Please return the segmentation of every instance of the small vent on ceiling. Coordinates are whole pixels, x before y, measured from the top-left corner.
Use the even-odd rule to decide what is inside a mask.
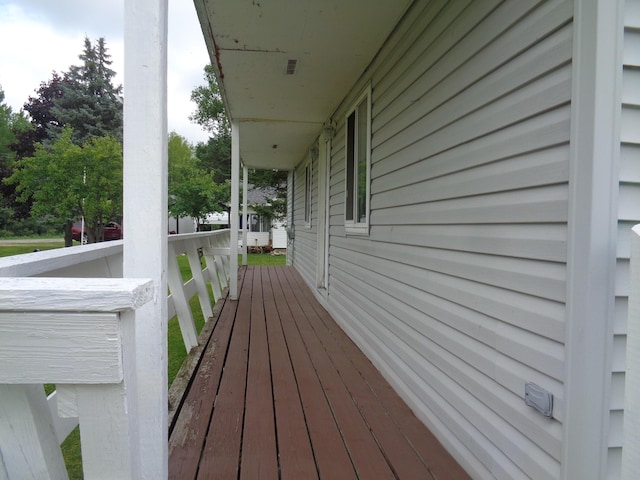
[[[294,75],[296,70],[297,64],[297,60],[295,59],[289,59],[287,63],[286,71],[286,75]]]

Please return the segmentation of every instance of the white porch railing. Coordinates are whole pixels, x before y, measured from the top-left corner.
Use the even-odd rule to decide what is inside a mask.
[[[117,241],[0,258],[0,479],[66,479],[67,475],[59,445],[79,423],[81,427],[83,465],[85,478],[136,478],[139,467],[134,446],[137,433],[135,391],[138,386],[135,365],[135,337],[136,315],[153,301],[154,286],[151,280],[122,278],[123,242]],[[188,301],[197,294],[205,320],[213,314],[207,286],[209,280],[216,301],[220,298],[228,284],[229,266],[229,229],[219,231],[169,236],[168,282],[171,293],[168,299],[168,317],[177,313],[187,351],[197,344],[196,328]],[[192,278],[186,282],[182,281],[177,259],[180,254],[188,257]],[[46,399],[42,383],[56,383],[57,390]]]

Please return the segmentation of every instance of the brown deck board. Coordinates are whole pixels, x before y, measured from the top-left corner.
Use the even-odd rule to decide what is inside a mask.
[[[274,419],[274,414],[269,353],[262,288],[262,281],[260,267],[254,269],[251,300],[251,318],[246,400],[241,466],[241,479],[251,480],[260,478],[266,480],[278,478],[278,471]]]
[[[289,267],[248,267],[239,270],[240,300],[225,303],[170,436],[169,478],[272,479],[384,479],[389,478],[439,480],[469,478],[461,468],[397,395],[382,376],[321,306],[297,272]]]
[[[251,305],[250,300],[251,293],[250,288],[242,288],[238,301],[236,318],[218,394],[216,399],[207,437],[198,472],[197,479],[236,479],[240,466],[240,457],[244,416],[244,404],[246,388]],[[244,280],[245,284],[251,285],[254,270],[248,269]]]
[[[371,436],[368,426],[354,402],[349,392],[312,328],[310,326],[300,305],[293,294],[286,297],[292,314],[298,319],[297,326],[325,391],[325,395],[330,403],[336,420],[340,426],[341,432],[359,478],[393,479],[394,475],[376,443],[375,438]],[[286,279],[284,270],[277,270],[280,281],[283,285],[288,285],[288,289],[295,289],[296,285],[289,285]]]
[[[311,480],[318,478],[317,472],[300,396],[293,369],[276,306],[268,269],[262,269],[262,275],[264,290],[264,304],[271,358],[273,390],[281,473],[281,479],[286,480],[306,479]]]
[[[169,479],[188,480],[195,479],[208,428],[209,423],[218,389],[227,349],[236,314],[236,305],[227,301],[217,321],[211,337],[205,349],[197,374],[192,383],[181,408],[169,440],[169,454],[171,458],[169,465]]]
[[[297,329],[294,318],[287,302],[285,293],[278,279],[277,269],[270,269],[270,275],[275,299],[297,381],[307,422],[312,445],[320,477],[328,479],[334,478],[349,479],[357,477],[347,450],[330,406],[326,399],[324,390],[307,350]]]

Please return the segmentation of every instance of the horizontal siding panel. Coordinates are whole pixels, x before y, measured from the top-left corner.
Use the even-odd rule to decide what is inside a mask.
[[[477,401],[476,395],[461,387],[440,369],[426,364],[418,352],[428,350],[441,352],[438,346],[421,337],[417,337],[412,331],[401,325],[396,325],[393,334],[374,317],[376,310],[366,306],[371,305],[354,291],[349,291],[347,284],[341,284],[339,291],[349,292],[350,303],[356,303],[361,309],[358,313],[366,316],[368,329],[386,345],[394,345],[393,350],[406,365],[410,365],[422,381],[427,382],[436,390],[445,394],[446,398],[450,400],[452,406],[492,443],[496,445],[519,467],[535,478],[552,478],[558,474],[559,466],[557,461],[540,449],[537,445],[514,429],[507,421],[498,416],[482,403]],[[455,358],[451,358],[443,364],[455,364]],[[452,417],[450,421],[456,421]]]
[[[625,335],[627,332],[627,323],[628,301],[628,297],[616,297],[615,301],[614,316],[614,335]]]
[[[608,446],[611,448],[619,448],[623,446],[623,411],[619,410],[613,410],[610,412],[609,423],[609,433]]]
[[[387,84],[378,86],[382,91],[392,83],[393,77],[397,80],[405,76],[417,58],[423,55],[426,43],[425,36],[430,35],[432,43],[437,36],[430,32],[436,33],[440,27],[437,26],[437,22],[454,18],[470,1],[456,3],[445,0],[433,0],[429,2],[413,2],[406,14],[407,22],[402,24],[398,30],[397,35],[392,36],[380,51],[371,67],[371,77],[376,78],[382,78]],[[405,52],[404,56],[396,55],[397,51]]]
[[[640,144],[622,144],[620,154],[620,180],[625,183],[640,183]],[[637,89],[640,93],[640,84]]]
[[[521,123],[516,124],[454,147],[445,151],[429,157],[428,162],[418,161],[410,165],[403,164],[403,169],[395,169],[386,175],[379,169],[380,163],[373,163],[372,168],[372,191],[379,192],[393,189],[405,184],[407,180],[411,183],[438,177],[466,169],[513,157],[528,152],[552,147],[556,145],[567,144],[570,126],[570,108],[567,106],[547,112]]]
[[[389,261],[378,259],[374,260],[360,254],[352,268],[364,268],[386,276],[401,284],[408,285],[419,285],[422,290],[462,306],[466,307],[502,321],[541,335],[556,341],[562,341],[564,337],[564,306],[559,303],[459,278],[436,272],[426,271],[409,265],[399,265]],[[335,261],[345,258],[349,261],[349,252],[335,248],[333,252]]]
[[[621,139],[622,143],[627,143],[640,144],[640,128],[637,127],[640,125],[640,107],[633,107],[627,106],[622,109],[622,116]],[[640,48],[640,43],[638,47]]]
[[[617,258],[626,259],[628,260],[630,258],[631,246],[631,230],[639,221],[619,221],[617,228]]]
[[[359,268],[353,270],[353,276],[346,274],[347,264],[335,259],[336,269],[333,275],[334,281],[341,278],[350,285],[357,284],[359,278],[372,277],[371,281],[363,283],[358,287],[358,292],[368,297],[371,302],[401,318],[401,322],[407,325],[425,337],[464,361],[495,381],[495,366],[499,358],[505,356],[512,360],[502,360],[505,365],[514,360],[530,367],[555,380],[563,378],[563,349],[562,345],[522,330],[486,318],[481,319],[490,336],[488,344],[478,343],[478,339],[460,333],[458,329],[452,329],[446,322],[442,323],[435,316],[438,311],[442,312],[451,307],[445,305],[440,309],[431,309],[429,305],[416,310],[417,303],[400,302],[386,293],[390,287],[380,276]],[[521,397],[526,382],[522,379],[519,387],[514,393]],[[411,290],[406,296],[417,298],[421,293]],[[474,317],[479,314],[473,312],[465,312],[466,317]],[[421,323],[415,318],[423,318]],[[444,318],[451,319],[446,313]],[[406,289],[412,289],[407,284]],[[475,390],[476,386],[468,388]]]
[[[466,226],[462,225],[378,226],[371,227],[370,240],[395,244],[437,248],[465,252],[518,257],[555,262],[566,262],[566,241],[567,229],[565,224],[520,224],[518,225],[478,225]],[[390,248],[398,248],[391,244]]]
[[[612,372],[617,373],[621,373],[626,371],[626,335],[614,335],[613,347],[612,366]]]
[[[512,192],[508,192],[458,199],[445,200],[436,202],[377,210],[371,212],[371,225],[387,225],[404,224],[408,225],[423,224],[479,224],[484,223],[499,224],[522,223],[559,222],[565,223],[567,219],[567,185],[559,185],[558,186],[544,187]]]
[[[540,77],[570,62],[572,50],[572,35],[571,28],[567,27],[510,62],[497,68],[504,59],[519,53],[523,45],[519,41],[530,42],[539,40],[540,31],[534,30],[524,34],[519,29],[499,40],[500,46],[496,45],[473,58],[459,69],[452,78],[433,86],[434,76],[426,72],[425,81],[417,82],[401,96],[405,100],[394,103],[392,107],[377,115],[378,101],[374,103],[375,124],[373,144],[374,148],[401,132],[408,135],[413,133],[409,127],[416,123],[423,124],[430,123],[433,132],[438,130],[454,119],[463,117],[530,83],[532,78]],[[436,70],[438,77],[458,66],[453,64],[450,68],[439,63]],[[510,49],[505,55],[495,56],[495,48]],[[504,5],[517,8],[522,2],[511,2]],[[443,61],[455,58],[457,63],[463,57],[447,56]],[[550,16],[553,27],[557,26],[558,18]],[[396,120],[387,117],[392,114]]]
[[[563,375],[562,368],[563,349],[561,345],[548,340],[542,341],[534,335],[487,318],[474,320],[490,329],[485,333],[491,336],[489,344],[481,343],[472,336],[468,336],[449,325],[451,317],[445,313],[445,321],[441,322],[437,315],[447,308],[417,309],[415,305],[402,302],[390,296],[373,280],[363,287],[359,287],[358,291],[381,309],[396,317],[388,321],[388,325],[401,323],[405,324],[427,339],[460,359],[494,381],[496,380],[496,365],[501,364],[503,368],[508,368],[518,362],[542,373],[544,385],[558,385],[555,381]],[[333,280],[352,284],[358,276],[367,274],[360,270],[352,275],[346,273],[344,263],[337,262],[333,276]],[[521,378],[517,389],[512,391],[517,397],[522,397],[526,380]],[[473,312],[463,312],[470,320],[479,314]],[[461,381],[470,391],[475,391],[477,386],[471,386]],[[407,295],[420,296],[419,292],[411,290]],[[435,300],[433,304],[442,303]]]
[[[396,246],[379,242],[374,243],[359,239],[346,241],[337,239],[334,245],[351,251],[350,256],[366,250],[368,256],[415,267],[430,271],[444,273],[454,276],[557,301],[565,301],[564,285],[566,281],[566,269],[564,264],[498,256],[491,256],[411,246]],[[353,261],[359,261],[354,256]]]
[[[613,410],[622,410],[624,407],[624,398],[625,378],[625,374],[621,372],[617,372],[612,374],[611,386],[610,409]]]
[[[623,104],[640,105],[640,69],[630,68],[625,68],[624,71],[622,83],[622,100]]]
[[[376,104],[374,111],[379,128],[387,124],[402,113],[404,122],[412,123],[426,112],[431,112],[439,105],[463,91],[479,79],[482,78],[500,65],[500,59],[513,57],[529,42],[538,40],[526,32],[519,31],[519,35],[511,33],[495,41],[503,33],[530,7],[532,2],[507,2],[495,9],[485,21],[494,21],[493,28],[487,28],[463,31],[457,28],[449,39],[451,43],[439,42],[440,48],[427,48],[404,76],[392,84],[386,85],[382,80],[380,87],[384,92],[380,98],[380,104]],[[482,16],[495,6],[495,2],[474,2],[465,12],[464,21],[471,23],[479,22]],[[439,50],[449,48],[449,52],[443,56]],[[471,10],[477,10],[475,17],[469,15]],[[485,49],[486,45],[493,42],[490,49]],[[464,32],[470,32],[462,38]]]
[[[607,480],[620,480],[622,477],[622,447],[609,447],[607,454],[608,469],[607,474]]]
[[[627,66],[640,67],[640,30],[627,28],[624,33],[623,60],[623,64]]]
[[[626,27],[630,27],[640,29],[640,0],[625,0],[624,24]]]
[[[622,221],[640,221],[640,184],[632,183],[621,183],[619,189],[619,197],[618,218]]]
[[[381,92],[378,114],[388,105],[397,104],[400,100],[389,92],[405,92],[423,72],[428,71],[437,60],[443,57],[451,47],[460,41],[472,27],[482,20],[499,2],[495,0],[489,0],[482,2],[473,2],[465,1],[448,2],[433,20],[414,45],[403,53],[401,58],[386,75],[382,76],[381,80],[375,83],[375,88]]]
[[[413,159],[410,163],[425,158],[463,143],[524,120],[567,103],[571,92],[570,66],[566,66],[549,74],[538,81],[528,85],[460,119],[445,118],[437,119],[427,116],[412,125],[399,134],[374,149],[372,155],[375,162],[401,152],[403,159]],[[409,163],[400,163],[394,157],[393,161],[381,165],[377,174],[383,174]],[[447,124],[446,130],[441,128]]]
[[[418,183],[412,183],[411,177],[405,177],[405,186],[387,192],[379,193],[372,188],[371,210],[393,206],[414,204],[442,199],[479,195],[496,192],[522,189],[568,182],[569,152],[568,144],[557,148],[533,152],[529,154],[496,162]]]
[[[617,259],[615,272],[616,276],[615,287],[615,295],[618,297],[626,297],[629,295],[630,287],[630,261],[627,259]]]

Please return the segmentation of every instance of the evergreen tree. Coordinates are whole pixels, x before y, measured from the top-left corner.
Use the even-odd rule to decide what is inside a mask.
[[[109,67],[112,63],[110,59],[104,38],[100,38],[94,46],[86,36],[83,53],[78,56],[83,63],[78,66],[71,66],[62,83],[62,95],[54,101],[53,115],[58,119],[59,125],[54,127],[56,139],[61,132],[61,127],[66,126],[72,127],[74,132],[73,139],[74,143],[80,145],[92,138],[106,136],[111,136],[122,142],[122,87],[113,85],[112,81],[116,72]]]

